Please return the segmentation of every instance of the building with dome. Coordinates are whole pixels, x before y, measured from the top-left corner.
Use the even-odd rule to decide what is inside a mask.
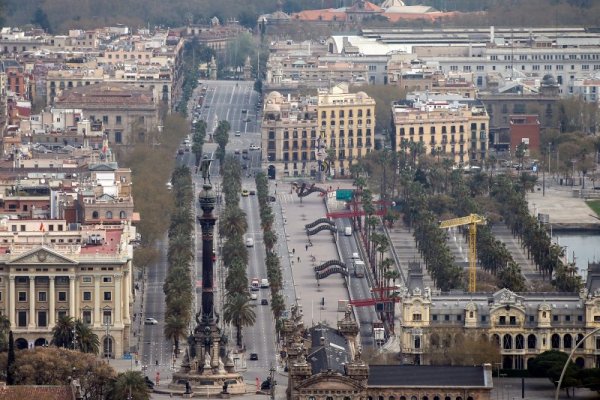
[[[276,91],[269,93],[265,98],[262,128],[262,157],[268,165],[268,169],[277,175],[288,176],[316,176],[318,171],[327,171],[330,175],[341,176],[349,175],[349,166],[370,152],[374,147],[375,117],[375,101],[364,92],[349,93],[347,84],[339,84],[330,89],[321,89],[316,96],[293,97],[289,95],[285,96]]]

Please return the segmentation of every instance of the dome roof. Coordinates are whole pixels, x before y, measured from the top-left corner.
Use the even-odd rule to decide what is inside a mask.
[[[549,86],[556,85],[556,81],[554,77],[550,74],[546,74],[543,78],[541,84],[544,85]]]

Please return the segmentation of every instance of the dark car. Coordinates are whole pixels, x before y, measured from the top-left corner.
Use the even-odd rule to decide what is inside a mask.
[[[249,195],[256,195],[256,191],[254,190],[250,190],[249,193]]]
[[[275,196],[268,196],[268,201],[271,202],[275,202],[276,200]]]
[[[267,305],[269,304],[267,299],[261,299],[261,305]]]
[[[250,356],[250,360],[258,360],[258,356],[257,353],[251,353]]]

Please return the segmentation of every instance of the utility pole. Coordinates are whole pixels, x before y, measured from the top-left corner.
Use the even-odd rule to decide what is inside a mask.
[[[270,371],[270,379],[271,383],[270,394],[270,399],[273,400],[275,399],[275,388],[276,382],[274,378],[274,375],[275,369],[272,365],[269,371]]]

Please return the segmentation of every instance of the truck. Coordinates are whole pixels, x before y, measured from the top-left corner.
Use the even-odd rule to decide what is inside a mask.
[[[269,283],[268,279],[264,278],[261,280],[260,287],[263,288],[269,288]]]
[[[357,278],[364,278],[365,270],[365,262],[359,259],[353,259],[353,263],[354,275]]]
[[[258,278],[253,278],[251,281],[251,291],[258,291],[260,287],[260,283]]]

